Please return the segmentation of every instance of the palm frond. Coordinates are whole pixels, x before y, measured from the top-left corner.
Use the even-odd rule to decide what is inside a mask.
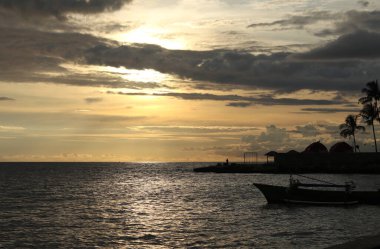
[[[365,131],[365,127],[364,126],[360,126],[360,125],[356,127],[357,130],[365,132],[363,131]]]
[[[360,116],[361,116],[363,121],[368,125],[373,125],[374,119],[375,121],[378,117],[378,111],[376,107],[375,107],[371,104],[365,104],[360,112]]]
[[[373,99],[366,96],[363,97],[359,98],[358,102],[362,104],[370,103],[372,100]]]
[[[340,136],[344,137],[345,138],[346,138],[352,135],[351,131],[347,130],[341,130],[340,132]]]
[[[339,130],[347,129],[348,128],[346,124],[347,123],[344,123],[339,125]]]

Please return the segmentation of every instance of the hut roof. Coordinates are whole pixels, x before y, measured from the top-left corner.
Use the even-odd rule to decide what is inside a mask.
[[[266,153],[265,156],[274,156],[278,153],[275,151],[270,151]]]
[[[348,144],[345,142],[339,142],[335,144],[330,148],[330,152],[333,153],[348,153],[353,152],[353,147]]]
[[[300,153],[295,150],[291,150],[286,153],[288,154],[298,154]]]
[[[315,142],[311,144],[305,148],[304,153],[327,153],[328,151],[326,147],[319,141],[317,142]]]

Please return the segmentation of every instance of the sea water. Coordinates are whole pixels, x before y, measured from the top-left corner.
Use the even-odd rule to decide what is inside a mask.
[[[361,205],[349,207],[319,207],[272,205],[267,205],[263,195],[251,184],[254,182],[287,185],[289,175],[193,173],[192,168],[206,165],[201,163],[28,163],[10,164],[2,163],[0,167],[0,248],[7,248],[321,248],[350,240],[359,236],[380,233],[380,206]],[[352,180],[362,189],[380,189],[380,176],[372,175],[308,175],[337,183]]]

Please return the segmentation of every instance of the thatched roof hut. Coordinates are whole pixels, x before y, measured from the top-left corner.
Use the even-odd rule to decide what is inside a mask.
[[[302,152],[305,153],[327,153],[328,151],[325,145],[324,145],[319,141],[317,142],[315,142],[306,147],[304,151]]]
[[[351,146],[345,142],[338,142],[331,147],[329,151],[331,153],[352,153],[354,151],[352,146]]]
[[[288,154],[298,154],[300,153],[295,150],[291,150],[286,153]]]

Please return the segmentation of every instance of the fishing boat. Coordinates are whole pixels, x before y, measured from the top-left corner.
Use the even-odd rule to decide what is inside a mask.
[[[305,177],[322,182],[317,184],[309,184],[301,183],[298,179],[294,179],[291,175],[288,187],[256,183],[253,184],[262,192],[268,203],[284,203],[293,204],[316,205],[348,205],[363,204],[380,205],[380,190],[376,191],[355,191],[355,186],[354,182],[347,182],[341,185],[330,183],[313,178]]]

